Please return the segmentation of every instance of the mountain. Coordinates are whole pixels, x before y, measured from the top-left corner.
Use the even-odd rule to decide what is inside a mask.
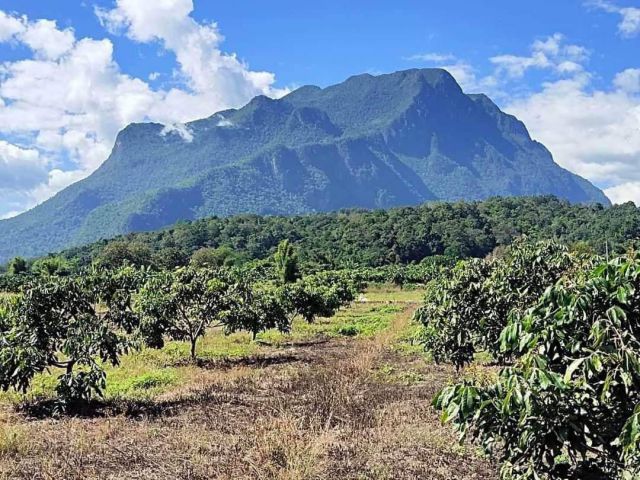
[[[380,208],[439,200],[478,200],[492,196],[555,195],[576,203],[610,203],[603,193],[584,179],[558,166],[545,146],[532,140],[523,123],[502,111],[485,95],[466,95],[448,72],[440,69],[417,69],[377,76],[359,75],[326,89],[307,85],[278,100],[258,96],[241,109],[219,112],[206,119],[194,121],[179,130],[152,123],[129,125],[119,133],[111,155],[97,171],[31,210],[12,219],[0,221],[0,261],[15,255],[33,256],[127,232],[152,230],[186,219],[249,212],[264,214],[293,214],[353,207]]]

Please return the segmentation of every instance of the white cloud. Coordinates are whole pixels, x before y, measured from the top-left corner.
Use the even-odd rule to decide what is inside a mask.
[[[640,69],[626,69],[616,75],[613,82],[615,86],[619,89],[628,93],[640,93]]]
[[[153,88],[144,80],[123,73],[114,57],[113,45],[109,39],[77,38],[73,29],[59,29],[54,21],[34,20],[0,11],[0,42],[21,43],[33,51],[33,57],[5,63],[0,67],[0,135],[11,143],[29,145],[28,151],[38,153],[41,164],[38,174],[39,183],[26,186],[17,195],[0,189],[0,213],[28,208],[52,195],[69,184],[90,174],[108,157],[118,131],[131,122],[156,121],[170,126],[168,130],[178,133],[188,142],[193,138],[183,123],[208,116],[217,111],[240,106],[256,95],[280,96],[287,91],[274,88],[274,74],[267,72],[253,71],[234,54],[223,53],[220,48],[223,38],[215,24],[199,24],[190,15],[194,7],[191,0],[160,0],[153,2],[118,0],[113,9],[98,12],[103,23],[114,31],[119,31],[138,42],[157,42],[159,47],[175,54],[178,65],[170,89]],[[22,168],[33,171],[22,157],[0,165],[1,175],[13,179]],[[153,73],[149,79],[158,79]]]
[[[39,56],[45,59],[55,60],[70,50],[75,42],[75,36],[73,31],[69,29],[61,30],[57,28],[56,22],[48,20],[38,20],[27,27],[19,36],[20,41],[28,46]]]
[[[421,53],[419,54],[415,54],[405,58],[407,60],[412,61],[433,62],[438,63],[455,61],[456,57],[452,54],[432,53]]]
[[[14,191],[32,188],[43,182],[47,178],[46,162],[42,159],[38,150],[21,148],[5,141],[0,140],[0,192],[7,191]]]
[[[160,133],[161,136],[166,136],[172,134],[176,134],[182,138],[185,142],[190,143],[193,141],[193,133],[185,124],[179,123],[175,123],[173,124],[168,124],[164,126]]]
[[[217,117],[219,120],[216,125],[218,127],[224,127],[226,128],[235,126],[235,124],[230,120],[226,118],[222,115],[218,113]]]
[[[504,109],[523,120],[535,138],[547,146],[554,155],[555,160],[564,167],[602,185],[616,186],[631,182],[640,182],[640,97],[622,89],[608,90],[592,89],[590,75],[581,74],[574,77],[545,84],[541,91],[524,98],[513,100]],[[616,201],[633,199],[633,192],[624,193],[626,189],[617,187],[609,191],[615,192]]]
[[[0,42],[4,42],[9,40],[17,34],[23,31],[24,27],[22,19],[9,15],[4,12],[0,10]]]
[[[605,193],[612,202],[618,204],[624,203],[630,201],[634,202],[636,206],[640,206],[640,181],[633,182],[628,182],[605,190]]]
[[[605,0],[594,0],[587,2],[587,5],[593,6],[609,13],[613,13],[617,14],[621,17],[618,26],[619,33],[624,37],[630,38],[640,34],[640,8],[632,7],[621,7],[613,2]]]
[[[106,27],[113,32],[123,32],[130,38],[139,42],[159,42],[168,50],[174,53],[180,67],[180,73],[193,91],[207,94],[211,101],[221,102],[224,94],[224,101],[236,104],[258,93],[275,96],[282,93],[271,88],[275,79],[273,73],[251,71],[233,54],[226,54],[220,51],[219,46],[223,39],[215,23],[199,24],[190,15],[193,9],[193,0],[162,0],[151,2],[141,2],[137,0],[116,0],[116,8],[109,10],[97,9],[98,16]]]
[[[502,94],[496,88],[498,85],[497,80],[493,75],[483,76],[479,75],[476,69],[471,65],[463,61],[454,62],[456,63],[440,65],[440,67],[448,71],[456,80],[464,91],[468,93],[476,93],[481,92],[489,94],[497,98]]]
[[[495,56],[489,59],[497,67],[496,74],[505,74],[509,77],[517,79],[522,77],[529,69],[550,69],[560,74],[573,74],[583,70],[582,64],[589,59],[589,51],[583,47],[566,43],[564,35],[556,33],[543,40],[536,40],[531,46],[531,51],[528,56],[502,55]]]

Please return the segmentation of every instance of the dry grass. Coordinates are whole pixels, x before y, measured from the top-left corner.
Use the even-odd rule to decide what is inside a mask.
[[[374,337],[358,339],[335,338],[315,345],[304,345],[288,348],[283,361],[238,362],[226,365],[214,364],[195,369],[188,382],[150,401],[135,402],[102,418],[73,418],[29,420],[9,410],[0,413],[0,479],[226,479],[331,480],[394,479],[495,479],[495,468],[467,447],[458,445],[452,432],[440,424],[429,403],[435,392],[455,375],[451,369],[426,364],[422,358],[397,354],[392,346],[406,329],[411,313],[409,307],[394,317],[388,329]],[[410,381],[401,381],[404,372],[415,372]],[[386,365],[394,374],[383,373]]]

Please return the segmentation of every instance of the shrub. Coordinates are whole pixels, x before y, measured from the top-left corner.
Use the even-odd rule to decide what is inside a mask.
[[[640,472],[640,337],[640,262],[633,256],[601,265],[588,276],[562,282],[549,288],[530,311],[513,316],[500,337],[502,350],[518,359],[513,366],[502,369],[496,381],[486,386],[469,380],[446,388],[436,397],[435,405],[443,411],[443,420],[452,422],[463,434],[471,434],[488,452],[496,454],[502,462],[501,475],[506,479],[607,478],[635,478]]]

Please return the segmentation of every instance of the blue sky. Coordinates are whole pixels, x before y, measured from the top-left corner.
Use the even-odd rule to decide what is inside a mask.
[[[123,0],[0,0],[0,217],[13,215],[42,201],[70,183],[88,175],[106,159],[118,131],[131,121],[158,120],[189,138],[184,122],[230,107],[239,106],[257,94],[278,96],[306,83],[325,86],[366,71],[373,74],[417,67],[447,67],[467,92],[487,92],[502,108],[524,120],[534,137],[549,147],[559,164],[590,179],[616,201],[640,200],[640,0],[485,1],[465,0],[433,1],[326,0],[322,2],[279,1]]]

